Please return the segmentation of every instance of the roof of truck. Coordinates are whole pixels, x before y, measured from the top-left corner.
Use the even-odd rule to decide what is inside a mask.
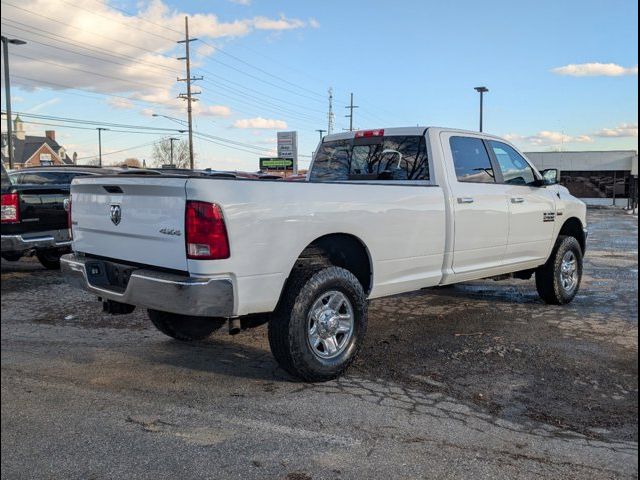
[[[384,131],[384,136],[395,136],[424,135],[427,129],[433,129],[464,134],[480,135],[497,139],[497,136],[484,132],[472,131],[454,128],[430,126],[414,126],[410,127],[399,127],[372,129],[366,129],[342,132],[336,133],[323,137],[323,142],[330,141],[351,139],[355,137],[358,132]]]

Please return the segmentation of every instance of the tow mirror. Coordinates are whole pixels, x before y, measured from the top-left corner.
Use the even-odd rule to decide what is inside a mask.
[[[543,185],[554,185],[559,183],[559,171],[556,169],[546,169],[541,172]]]

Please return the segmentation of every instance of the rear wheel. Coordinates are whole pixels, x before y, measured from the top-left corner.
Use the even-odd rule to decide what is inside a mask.
[[[583,262],[582,251],[579,242],[574,237],[566,236],[559,236],[553,251],[547,263],[536,270],[536,284],[539,295],[547,304],[560,305],[570,303],[578,293],[581,281],[583,269]]]
[[[60,258],[63,254],[57,251],[44,250],[36,252],[36,256],[41,264],[43,266],[47,269],[52,270],[56,270],[60,269]]]
[[[204,340],[224,325],[226,321],[224,318],[208,317],[190,316],[148,309],[148,315],[151,321],[157,329],[166,335],[181,341],[191,341]]]
[[[346,269],[333,266],[326,268],[306,269],[301,267],[294,272],[288,282],[279,305],[269,323],[269,340],[272,352],[281,367],[289,373],[306,381],[326,381],[337,377],[345,371],[357,355],[365,336],[367,321],[367,302],[365,292],[356,277]]]

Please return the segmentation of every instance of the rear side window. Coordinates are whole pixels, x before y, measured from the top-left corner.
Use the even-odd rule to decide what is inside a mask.
[[[489,141],[489,144],[495,155],[501,170],[504,181],[504,183],[514,185],[531,185],[535,183],[536,178],[532,168],[524,158],[514,149],[510,146],[504,143],[496,141]]]
[[[478,138],[454,136],[450,138],[450,145],[457,178],[460,182],[483,183],[495,183],[495,178],[493,169],[489,155],[482,140]]]
[[[425,181],[429,180],[429,165],[425,139],[423,136],[391,136],[355,139],[326,142],[322,144],[316,156],[310,175],[310,181],[349,181],[366,180]]]
[[[24,172],[12,175],[12,177],[14,184],[34,184],[39,185],[70,184],[73,179],[77,176],[83,176],[87,174],[71,172]]]

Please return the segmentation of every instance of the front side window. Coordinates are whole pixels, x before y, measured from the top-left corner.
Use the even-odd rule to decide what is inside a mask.
[[[424,136],[394,136],[363,138],[325,142],[321,145],[314,161],[310,176],[310,181],[401,180],[399,181],[415,180],[422,181],[429,180],[429,165],[426,144]]]
[[[479,183],[495,183],[495,179],[492,164],[482,139],[473,137],[465,137],[455,136],[450,138],[450,145],[452,153],[455,170],[458,181],[462,182]]]
[[[518,185],[533,185],[536,179],[535,175],[533,170],[526,160],[514,149],[510,146],[501,142],[490,140],[489,144],[495,155],[501,170],[505,184]]]

